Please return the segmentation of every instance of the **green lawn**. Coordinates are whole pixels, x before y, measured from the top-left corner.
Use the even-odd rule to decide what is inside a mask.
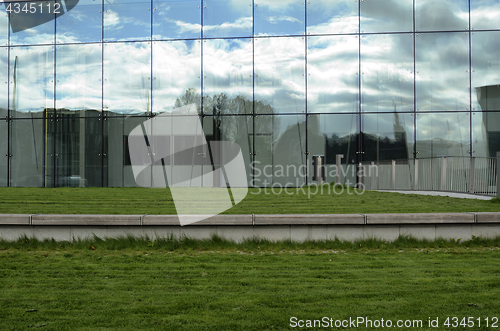
[[[316,193],[317,188],[289,189],[287,193],[275,194],[269,189],[250,189],[245,199],[234,207],[224,212],[226,214],[272,214],[295,213],[395,213],[426,212],[473,212],[500,211],[500,202],[496,199],[489,201],[432,196],[412,195],[384,192],[367,191],[362,194],[355,194],[352,189],[344,188],[343,194],[335,194],[330,186],[325,185],[322,193]],[[0,213],[55,214],[172,214],[176,213],[169,189],[129,188],[0,188]]]
[[[422,320],[422,328],[391,328],[395,330],[492,330],[492,324],[500,314],[500,284],[498,277],[500,266],[500,252],[497,239],[494,245],[481,244],[479,238],[463,245],[444,241],[431,243],[400,240],[394,243],[372,242],[342,243],[338,242],[306,243],[273,243],[256,241],[239,244],[211,241],[197,242],[186,239],[175,249],[168,249],[168,240],[162,242],[97,240],[70,244],[53,242],[35,243],[25,238],[15,243],[0,242],[0,324],[2,330],[215,330],[294,330],[290,321],[322,319],[345,320],[361,317],[375,321]],[[444,327],[446,317],[473,318],[474,327]],[[428,328],[429,319],[439,319],[439,328]],[[112,245],[126,245],[117,251]],[[477,328],[478,318],[482,325]]]

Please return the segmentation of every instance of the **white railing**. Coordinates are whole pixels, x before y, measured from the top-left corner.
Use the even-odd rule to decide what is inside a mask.
[[[390,160],[374,162],[363,162],[358,166],[363,167],[363,175],[359,177],[359,181],[363,183],[367,190],[415,190],[438,191],[447,191],[497,196],[497,158],[485,157],[450,157],[425,158],[401,160]]]

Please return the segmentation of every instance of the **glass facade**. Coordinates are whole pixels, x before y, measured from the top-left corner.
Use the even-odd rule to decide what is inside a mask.
[[[15,5],[1,4],[0,18],[0,186],[112,186],[136,186],[128,149],[128,135],[139,124],[184,105],[195,104],[208,141],[232,141],[241,147],[247,169],[249,187],[300,186],[311,182],[311,160],[313,155],[324,155],[327,166],[335,165],[335,154],[344,154],[343,163],[446,156],[493,157],[500,148],[500,3],[492,0],[332,0],[301,1],[241,0],[70,0],[43,2],[52,13],[15,12]],[[52,12],[61,4],[59,13]]]

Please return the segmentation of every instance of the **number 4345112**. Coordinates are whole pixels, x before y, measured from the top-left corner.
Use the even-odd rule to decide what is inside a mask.
[[[13,13],[17,14],[23,12],[23,13],[40,14],[44,13],[49,14],[60,14],[60,9],[61,5],[58,3],[36,3],[30,2],[32,3],[9,3],[6,9],[7,13]]]

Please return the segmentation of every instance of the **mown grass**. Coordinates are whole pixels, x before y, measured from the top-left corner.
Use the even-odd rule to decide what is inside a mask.
[[[361,213],[465,212],[500,211],[500,203],[497,199],[489,200],[463,199],[444,197],[400,194],[396,193],[367,191],[362,194],[356,194],[353,189],[344,188],[343,194],[336,194],[331,185],[325,185],[322,192],[316,187],[293,188],[288,189],[288,194],[283,191],[279,193],[270,189],[250,189],[248,194],[244,200],[224,213],[229,214],[331,213],[336,214]],[[0,213],[31,214],[177,214],[169,189],[127,188],[0,188]]]
[[[375,320],[423,320],[423,327],[416,330],[446,330],[442,323],[450,316],[483,318],[482,328],[458,327],[454,330],[486,330],[484,318],[498,317],[500,288],[498,277],[500,266],[500,239],[485,240],[478,238],[465,242],[440,240],[431,242],[402,237],[391,243],[374,240],[354,242],[270,242],[263,240],[248,240],[238,244],[215,237],[210,240],[164,238],[159,240],[127,238],[101,240],[97,238],[71,242],[39,241],[25,237],[15,242],[0,242],[0,324],[2,330],[27,330],[31,329],[54,330],[291,330],[290,317],[304,320],[328,318],[343,320],[360,316]],[[440,320],[440,328],[428,328],[428,317]]]

